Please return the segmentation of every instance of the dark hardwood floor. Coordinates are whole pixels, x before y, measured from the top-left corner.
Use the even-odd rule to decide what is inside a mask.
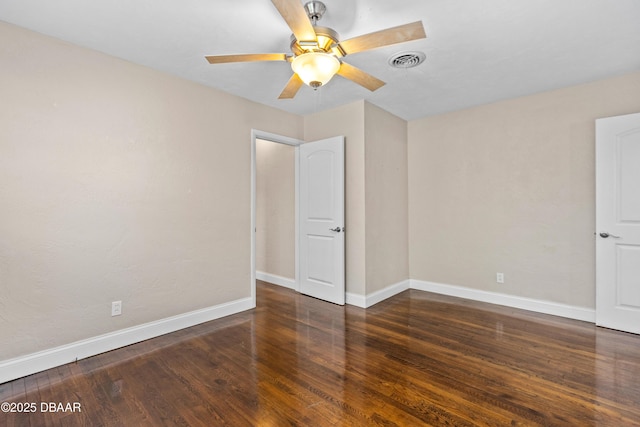
[[[406,291],[367,310],[350,306],[342,307],[306,297],[280,287],[262,283],[258,287],[258,308],[0,385],[0,402],[37,403],[38,411],[28,414],[0,413],[0,426],[326,426],[343,425],[418,426],[520,425],[613,426],[640,425],[640,336],[598,328],[592,324],[412,290]],[[80,404],[81,412],[41,411],[42,402]]]

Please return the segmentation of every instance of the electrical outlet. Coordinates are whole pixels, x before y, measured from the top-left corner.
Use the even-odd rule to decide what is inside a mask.
[[[498,272],[497,274],[496,272],[496,282],[499,283],[504,283],[504,273],[502,273]]]
[[[111,312],[111,316],[118,316],[122,314],[122,301],[115,301],[113,302],[112,303]]]

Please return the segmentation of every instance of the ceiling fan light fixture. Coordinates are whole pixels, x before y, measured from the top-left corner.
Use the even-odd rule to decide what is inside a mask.
[[[291,66],[293,70],[300,78],[304,83],[316,89],[321,86],[327,84],[340,68],[340,61],[334,56],[330,54],[322,52],[308,52],[295,57],[292,61]]]
[[[270,0],[292,32],[290,39],[290,54],[278,53],[226,55],[205,56],[205,59],[211,64],[222,64],[235,62],[284,61],[290,62],[294,73],[277,99],[292,99],[304,84],[316,89],[328,83],[335,74],[353,82],[372,92],[384,86],[385,82],[342,60],[345,56],[374,49],[425,38],[426,36],[422,22],[418,21],[342,40],[336,31],[330,28],[316,25],[326,11],[326,6],[319,0],[307,1],[303,8],[299,0]],[[404,68],[408,67],[411,59],[401,58],[394,62]]]

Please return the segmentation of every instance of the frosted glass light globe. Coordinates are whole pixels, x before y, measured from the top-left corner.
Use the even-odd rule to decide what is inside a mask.
[[[321,52],[307,52],[294,58],[291,65],[293,70],[300,78],[304,83],[314,88],[327,84],[338,71],[340,67],[340,61],[333,55]]]

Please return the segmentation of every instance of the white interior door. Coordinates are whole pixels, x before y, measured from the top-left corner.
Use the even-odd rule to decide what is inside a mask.
[[[345,304],[345,251],[344,208],[344,137],[336,137],[328,139],[299,145],[299,195],[298,199],[299,225],[299,289],[301,293],[341,305]]]
[[[640,113],[596,120],[596,325],[640,334]]]

